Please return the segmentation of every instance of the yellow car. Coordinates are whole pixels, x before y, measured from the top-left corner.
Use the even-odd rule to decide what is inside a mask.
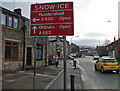
[[[119,68],[120,70],[119,66],[120,68],[118,61],[114,59],[116,58],[109,58],[105,57],[107,58],[102,58],[95,62],[95,67],[94,65],[95,71],[100,70],[101,72],[110,71],[116,71],[116,73],[119,73]]]

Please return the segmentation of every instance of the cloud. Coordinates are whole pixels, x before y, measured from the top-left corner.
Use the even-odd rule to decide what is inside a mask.
[[[74,3],[74,36],[67,36],[67,40],[70,40],[70,38],[78,35],[80,37],[78,38],[73,38],[73,40],[71,40],[77,44],[89,45],[93,45],[94,46],[99,44],[99,41],[104,41],[106,39],[112,40],[113,42],[114,36],[118,36],[118,6],[117,8],[118,2],[120,0],[67,0],[69,1],[73,1]],[[22,10],[23,14],[24,15],[28,17],[30,16],[30,2],[38,3],[55,2],[65,2],[66,0],[47,0],[15,0],[15,7],[16,9],[19,5],[19,7],[22,7],[23,11]],[[13,2],[14,0],[0,0],[4,5],[4,6],[8,7],[9,10],[10,8],[11,7],[13,10],[13,6],[11,6],[10,5],[10,3],[3,3],[4,2]],[[108,20],[112,21],[108,23]],[[28,2],[29,3],[26,3],[24,2]],[[19,3],[22,2],[23,2],[23,3]]]
[[[103,37],[107,35],[108,34],[94,32],[93,33],[89,32],[91,33],[86,33],[85,36],[90,37]]]
[[[89,39],[85,38],[87,39],[81,39],[73,40],[72,42],[78,45],[89,46],[93,46],[94,47],[98,45],[102,45],[103,43],[103,41],[98,39]]]

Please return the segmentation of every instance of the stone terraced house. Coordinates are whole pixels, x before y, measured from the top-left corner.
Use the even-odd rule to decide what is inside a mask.
[[[21,9],[15,9],[14,12],[9,10],[2,7],[0,7],[0,31],[0,61],[2,65],[2,69],[3,73],[9,72],[13,72],[28,68],[33,68],[34,66],[34,48],[35,50],[34,38],[29,36],[29,30],[30,20],[22,15],[21,13]],[[36,46],[36,50],[35,54],[37,62],[37,67],[47,64],[47,56],[45,58],[45,54],[47,55],[47,46],[44,45],[47,43],[47,38],[45,37],[40,37],[35,39],[37,40]]]
[[[56,36],[53,37],[49,37],[49,51],[48,52],[49,56],[52,55],[52,56],[56,56],[56,55],[60,57],[61,58],[63,58],[64,54],[63,55],[64,51],[64,48],[63,50],[64,46],[63,42],[64,42],[62,37]],[[70,45],[68,41],[66,41],[66,55],[69,55],[70,54],[70,50],[69,52],[70,48]]]

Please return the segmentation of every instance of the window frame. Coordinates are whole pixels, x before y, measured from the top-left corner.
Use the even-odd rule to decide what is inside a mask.
[[[8,27],[12,27],[13,27],[13,18],[11,15],[8,15]],[[9,25],[9,17],[11,17],[12,19],[12,25],[10,26]]]
[[[3,12],[2,11],[1,18],[1,25],[6,26],[7,26],[7,14]],[[2,14],[6,15],[5,25],[3,24],[2,23]]]
[[[5,61],[18,61],[19,54],[18,54],[19,53],[19,42],[16,42],[16,41],[5,41],[5,51],[6,51],[6,46],[10,46],[11,48],[10,50],[11,50],[11,55],[10,55],[10,59],[7,59],[5,58]],[[13,50],[12,50],[14,47],[17,47],[18,48],[18,50],[17,50],[17,58],[15,59],[12,58],[13,54],[12,54],[13,52],[12,52]],[[11,45],[6,44],[7,42],[10,42],[11,43]],[[17,45],[13,45],[13,43],[17,43]],[[4,55],[7,55],[4,53]],[[5,56],[4,56],[5,57]]]
[[[13,17],[13,22],[13,26],[12,26],[14,29],[18,29],[19,27],[19,18],[17,17]],[[14,23],[15,20],[14,19],[17,19],[17,27],[15,28],[14,25],[15,21]]]
[[[37,61],[43,60],[43,45],[41,44],[37,44],[36,46],[36,50],[37,54],[35,54],[39,56],[37,57],[36,58]],[[41,52],[41,59],[38,57],[40,57],[39,52],[39,50],[41,50],[42,54]],[[41,47],[42,48],[40,48],[40,47]]]

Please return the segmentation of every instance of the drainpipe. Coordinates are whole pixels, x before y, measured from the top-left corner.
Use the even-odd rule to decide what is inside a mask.
[[[23,31],[23,61],[22,70],[24,70],[25,66],[25,31],[27,28],[27,26],[25,24],[25,19],[23,19],[23,27],[21,28]]]

